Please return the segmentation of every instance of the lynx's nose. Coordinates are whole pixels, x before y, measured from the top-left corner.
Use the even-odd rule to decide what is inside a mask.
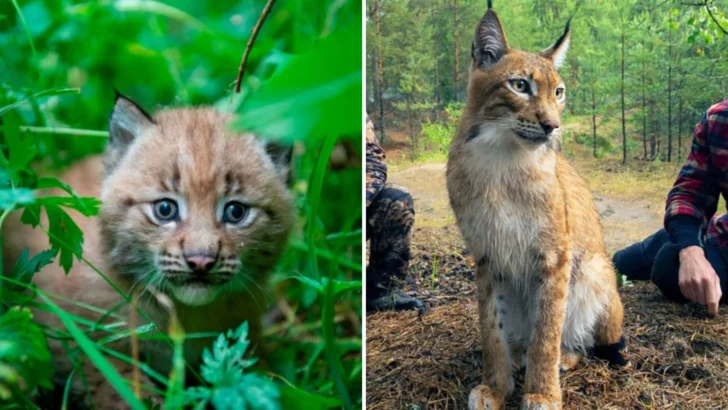
[[[193,272],[198,273],[206,273],[210,271],[213,267],[216,261],[215,258],[208,255],[200,254],[191,254],[189,255],[185,255],[185,259],[188,266]]]
[[[552,131],[560,126],[560,122],[555,120],[543,120],[545,121],[540,121],[540,124],[546,135],[549,135]]]

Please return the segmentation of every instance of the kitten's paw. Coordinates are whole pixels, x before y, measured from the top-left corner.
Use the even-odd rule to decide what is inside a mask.
[[[561,405],[560,400],[553,397],[544,395],[536,394],[526,394],[523,398],[521,408],[521,410],[561,410]]]
[[[502,406],[502,401],[497,399],[489,387],[483,385],[479,385],[470,392],[468,403],[468,410],[501,410]]]

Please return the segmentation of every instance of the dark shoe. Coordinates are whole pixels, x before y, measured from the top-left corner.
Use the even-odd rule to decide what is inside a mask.
[[[419,315],[423,314],[425,310],[425,304],[418,299],[407,295],[399,291],[395,291],[372,299],[367,300],[366,307],[368,312],[377,311],[394,310],[392,311],[414,310],[418,310]]]

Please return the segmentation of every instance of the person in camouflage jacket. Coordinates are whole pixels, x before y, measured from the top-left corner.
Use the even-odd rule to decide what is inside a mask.
[[[375,134],[372,123],[367,116],[366,136],[366,238],[370,241],[369,260],[366,273],[367,299],[367,311],[395,309],[393,310],[416,309],[421,311],[424,307],[422,302],[399,291],[399,285],[406,277],[410,259],[410,239],[415,213],[413,199],[407,189],[395,184],[387,183],[386,155]]]

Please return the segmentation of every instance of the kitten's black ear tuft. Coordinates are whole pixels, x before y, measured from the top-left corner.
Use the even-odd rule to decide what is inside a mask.
[[[265,141],[265,148],[266,152],[271,159],[275,167],[277,172],[286,185],[290,184],[292,174],[291,171],[293,149],[293,145],[286,145],[277,141]]]
[[[114,88],[115,98],[115,102],[113,110],[110,117],[109,126],[109,142],[107,146],[107,168],[113,167],[121,158],[133,141],[146,129],[155,125],[153,118],[142,108],[129,98],[123,95]]]
[[[489,1],[489,8],[479,22],[475,32],[475,36],[472,49],[473,63],[475,68],[485,68],[495,64],[506,54],[508,53],[509,49],[504,29],[495,11],[490,8],[491,5]]]

